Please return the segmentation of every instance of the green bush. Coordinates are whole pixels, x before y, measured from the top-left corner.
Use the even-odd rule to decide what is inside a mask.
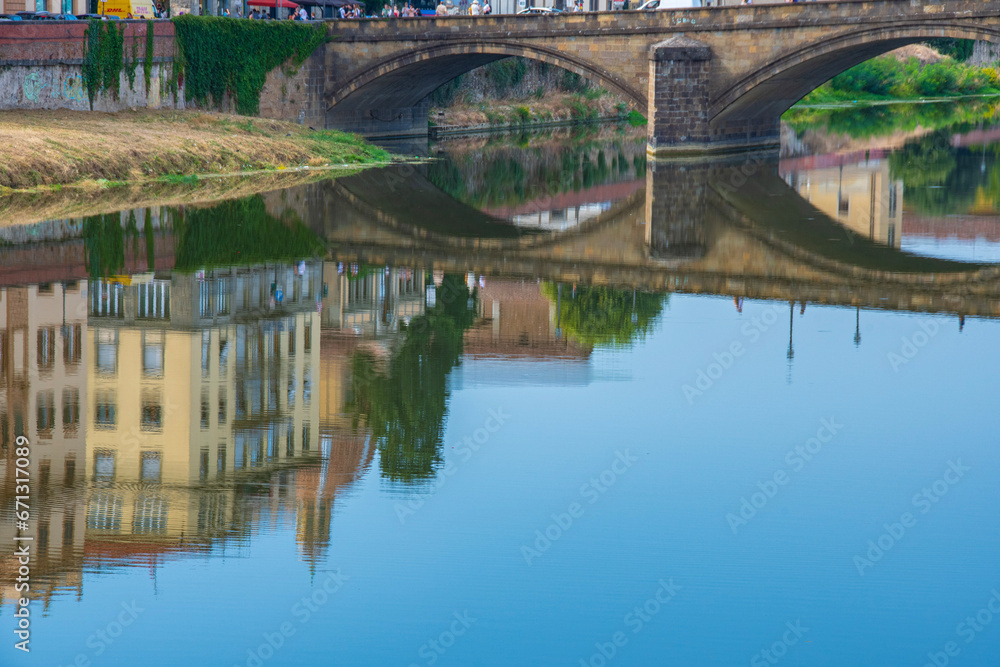
[[[529,108],[525,106],[521,105],[516,107],[514,111],[516,120],[521,123],[526,123],[530,121],[531,117],[531,112]]]
[[[876,95],[886,95],[895,87],[902,83],[904,71],[903,65],[896,58],[889,56],[884,56],[864,62],[836,76],[831,80],[830,85],[834,90],[845,91],[859,91],[866,92]]]
[[[958,91],[960,76],[958,69],[951,63],[943,61],[941,62],[927,65],[919,73],[914,83],[914,88],[918,94],[926,96],[934,96],[954,94]]]

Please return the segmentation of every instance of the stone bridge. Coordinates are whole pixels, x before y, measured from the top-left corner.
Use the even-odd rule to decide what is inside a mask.
[[[329,22],[330,41],[323,54],[314,55],[310,66],[324,69],[323,105],[327,108],[325,126],[376,136],[427,133],[427,94],[464,72],[504,57],[520,56],[545,62],[581,75],[623,96],[649,119],[648,148],[654,154],[742,149],[779,143],[779,116],[800,98],[835,75],[859,63],[900,46],[937,37],[965,38],[1000,42],[1000,0],[843,0],[834,2],[785,3],[651,12],[575,13],[552,16],[443,17],[439,18]]]
[[[319,226],[314,229],[330,242],[332,260],[379,266],[405,266],[465,273],[470,271],[494,277],[511,276],[649,290],[812,302],[867,308],[946,313],[969,316],[1000,317],[1000,267],[914,256],[873,242],[845,228],[805,201],[778,176],[776,162],[752,158],[701,163],[656,160],[646,172],[646,187],[611,206],[607,211],[568,230],[524,234],[450,197],[430,183],[420,168],[406,165],[385,170],[373,170],[279,194],[267,200],[274,215],[290,208]],[[386,208],[386,193],[408,205]]]

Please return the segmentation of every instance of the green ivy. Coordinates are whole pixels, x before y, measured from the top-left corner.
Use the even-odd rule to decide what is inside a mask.
[[[91,19],[87,32],[83,68],[83,79],[88,95],[91,110],[98,94],[109,90],[114,98],[118,98],[120,86],[120,76],[124,62],[124,38],[125,24],[118,28],[114,22]]]
[[[154,24],[152,20],[146,20],[146,34],[145,57],[143,63],[143,69],[145,89],[148,96],[150,93],[152,69],[153,65],[154,41]]]
[[[203,17],[186,14],[173,19],[177,44],[172,85],[184,84],[186,98],[207,106],[220,107],[227,96],[232,97],[238,114],[253,115],[258,113],[261,93],[268,73],[291,58],[294,67],[301,65],[326,38],[324,26],[285,21],[250,21],[219,17]]]

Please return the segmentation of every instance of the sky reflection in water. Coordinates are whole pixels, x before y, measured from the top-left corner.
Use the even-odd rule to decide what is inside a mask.
[[[452,160],[387,181],[376,172],[204,209],[158,209],[79,224],[86,274],[2,289],[2,426],[9,457],[12,432],[26,428],[33,445],[35,537],[46,545],[32,577],[38,584],[30,658],[5,647],[3,664],[71,664],[81,655],[95,665],[600,664],[602,652],[619,664],[763,664],[765,648],[789,665],[920,664],[954,640],[967,664],[987,664],[1000,646],[1000,634],[987,624],[968,645],[961,621],[986,606],[998,581],[1000,540],[992,529],[1000,459],[995,450],[997,300],[990,248],[996,231],[994,153],[963,129],[942,142],[925,137],[896,151],[875,149],[765,163],[742,189],[727,189],[733,165],[650,169],[628,136],[543,137],[520,163],[511,144],[442,146]],[[377,200],[387,192],[437,216],[413,216]],[[12,542],[11,502],[4,501],[0,541]],[[331,246],[327,259],[305,259],[320,237]],[[17,248],[6,248],[5,265],[16,270]],[[14,497],[8,457],[4,498]],[[504,188],[484,193],[480,184],[504,180]],[[3,559],[4,582],[15,565]]]

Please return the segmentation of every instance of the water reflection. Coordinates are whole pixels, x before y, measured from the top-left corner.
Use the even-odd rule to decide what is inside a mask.
[[[522,167],[513,167],[514,147],[452,148],[452,162],[396,167],[203,207],[153,207],[65,222],[45,243],[3,246],[5,287],[0,290],[0,438],[4,453],[3,512],[13,495],[12,441],[21,432],[37,443],[31,471],[40,494],[33,535],[39,545],[38,580],[46,595],[83,589],[83,573],[134,564],[155,568],[184,553],[237,553],[267,530],[293,529],[300,559],[311,569],[323,566],[333,541],[335,508],[371,472],[388,488],[428,490],[448,460],[445,439],[455,392],[484,387],[581,387],[624,377],[607,368],[607,352],[624,353],[650,336],[676,294],[724,296],[742,314],[744,299],[770,299],[788,305],[788,342],[779,359],[788,374],[802,351],[798,328],[808,303],[851,306],[853,346],[862,348],[863,309],[907,310],[965,316],[1000,317],[1000,288],[995,267],[904,252],[923,234],[939,233],[940,216],[988,225],[999,201],[993,151],[973,143],[985,135],[930,134],[895,152],[873,151],[783,160],[760,156],[650,165],[620,136],[601,144],[592,137],[528,157]],[[32,271],[40,256],[54,282],[13,285]],[[9,583],[18,564],[5,555],[0,572]],[[13,521],[2,522],[0,540],[13,539]],[[504,183],[503,188],[478,192],[486,183]]]

